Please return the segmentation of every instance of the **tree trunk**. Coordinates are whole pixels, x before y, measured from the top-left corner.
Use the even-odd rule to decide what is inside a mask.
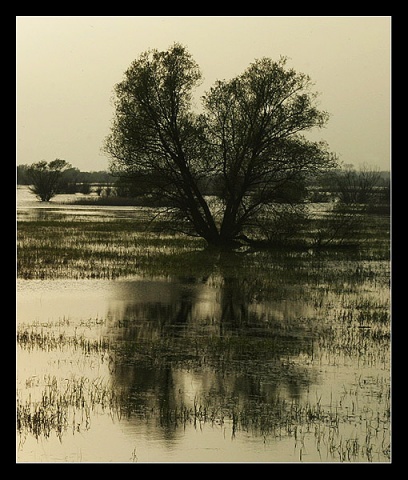
[[[232,236],[231,233],[224,230],[224,232],[220,232],[216,235],[209,235],[204,237],[210,247],[219,249],[224,250],[231,250],[238,247],[242,245],[233,234]]]

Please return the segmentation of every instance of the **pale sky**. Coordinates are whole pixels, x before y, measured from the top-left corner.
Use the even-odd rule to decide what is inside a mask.
[[[385,16],[189,16],[16,16],[17,120],[17,164],[29,164],[43,160],[64,159],[82,171],[108,170],[108,159],[101,151],[104,139],[109,133],[114,113],[112,102],[114,85],[122,80],[124,72],[139,55],[150,48],[166,50],[175,42],[182,43],[200,66],[204,79],[196,98],[210,88],[217,79],[230,79],[243,72],[256,58],[268,57],[277,61],[282,55],[289,58],[287,66],[310,76],[319,94],[320,108],[332,114],[327,127],[313,134],[313,139],[326,140],[342,162],[357,166],[366,165],[383,170],[390,170],[391,38],[391,17]]]

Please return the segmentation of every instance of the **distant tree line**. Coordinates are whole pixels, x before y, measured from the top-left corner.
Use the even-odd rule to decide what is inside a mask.
[[[308,181],[288,181],[281,187],[276,189],[274,193],[274,199],[276,203],[296,203],[308,201],[314,203],[339,202],[345,205],[362,204],[377,204],[390,205],[390,172],[377,170],[370,167],[362,167],[356,170],[351,164],[341,168],[337,169]],[[150,187],[151,181],[146,181],[146,177],[132,176],[115,179],[112,194],[124,198],[136,198],[148,200],[151,193]],[[200,187],[206,196],[223,197],[223,189],[221,179],[216,175],[210,175],[201,178]]]
[[[156,200],[151,194],[150,181],[136,175],[127,177],[116,177],[107,171],[81,171],[64,160],[57,159],[48,163],[44,161],[38,162],[31,165],[17,165],[17,185],[29,185],[31,190],[41,201],[48,201],[57,194],[94,193],[98,196],[133,199],[140,204],[149,205],[154,205]],[[296,203],[308,201],[317,203],[335,201],[345,205],[361,204],[372,205],[390,205],[390,172],[377,170],[366,166],[356,169],[351,165],[347,165],[342,168],[321,175],[311,180],[286,182],[284,186],[275,190],[274,194],[276,203]],[[223,183],[217,174],[209,174],[200,180],[200,187],[205,195],[223,198]]]
[[[57,194],[67,194],[82,193],[87,194],[93,191],[100,194],[103,188],[114,184],[115,179],[108,171],[100,171],[84,172],[72,166],[64,160],[57,159],[50,162],[41,161],[30,165],[25,164],[17,166],[17,184],[31,186],[31,190],[43,201],[48,201]]]
[[[318,249],[326,247],[334,242],[340,244],[357,235],[363,219],[362,215],[367,213],[390,214],[390,173],[362,166],[358,171],[349,165],[318,176],[312,180],[288,181],[274,191],[274,202],[277,208],[271,208],[258,228],[265,242],[270,245],[283,244],[303,231],[314,231],[312,244]],[[19,184],[28,185],[30,190],[41,201],[46,202],[59,193],[77,194],[93,194],[93,197],[76,198],[76,203],[99,205],[129,205],[170,207],[165,198],[160,200],[153,194],[149,186],[151,181],[158,184],[159,178],[146,181],[146,176],[115,177],[107,172],[81,172],[64,160],[57,159],[50,162],[42,161],[29,166],[25,165],[17,167],[17,180]],[[218,175],[211,173],[201,177],[199,186],[208,201],[218,207],[224,196],[223,184]],[[313,220],[313,216],[307,206],[310,202],[315,203],[332,202],[331,216]],[[254,189],[247,194],[256,196],[258,192]]]

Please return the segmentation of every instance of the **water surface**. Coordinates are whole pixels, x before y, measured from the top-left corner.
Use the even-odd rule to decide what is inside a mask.
[[[266,256],[234,257],[237,265],[197,254],[186,259],[209,262],[200,274],[133,275],[110,280],[17,280],[17,397],[27,423],[17,434],[17,462],[390,462],[390,333],[388,269],[385,261],[345,261],[330,257],[320,260],[298,259],[273,261]],[[35,201],[25,188],[19,192],[19,220],[64,219],[73,215],[130,218],[138,212],[131,207],[99,209],[50,202],[47,206]]]
[[[374,419],[378,402],[384,402],[373,391],[382,387],[374,378],[387,377],[387,362],[375,363],[364,355],[335,354],[319,344],[305,319],[310,318],[314,307],[307,302],[273,298],[263,302],[248,302],[223,281],[133,278],[113,281],[18,281],[18,323],[58,338],[62,335],[67,339],[55,347],[18,348],[18,388],[22,397],[40,395],[45,384],[55,377],[62,384],[70,379],[86,377],[87,382],[107,385],[129,399],[129,417],[114,408],[95,406],[84,423],[81,408],[75,413],[82,416],[76,427],[69,428],[60,438],[52,431],[49,438],[26,436],[18,447],[18,461],[77,462],[203,462],[226,462],[333,461],[330,432],[337,427],[337,435],[359,436],[358,426],[350,424],[322,426],[312,423],[287,428],[277,420],[277,430],[271,433],[270,420],[266,420],[264,433],[261,416],[253,425],[235,427],[230,415],[231,411],[241,412],[256,402],[263,406],[284,402],[287,410],[292,405],[305,405],[311,412],[317,404],[327,412],[348,409],[353,418],[361,410],[370,409],[369,419]],[[84,351],[67,340],[73,338],[104,339],[120,347],[115,351]],[[189,417],[186,421],[176,420],[173,412],[207,406],[208,416]],[[225,355],[217,350],[221,338],[233,352]],[[378,452],[373,460],[384,461],[385,456]],[[130,344],[135,351],[127,353],[125,346]],[[321,435],[322,442],[316,445],[316,435]],[[146,350],[155,346],[159,353]]]

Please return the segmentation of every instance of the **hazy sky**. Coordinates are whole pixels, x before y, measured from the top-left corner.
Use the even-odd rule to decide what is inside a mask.
[[[327,127],[317,131],[313,138],[326,140],[343,163],[363,164],[382,169],[390,169],[390,124],[391,16],[294,17],[250,16],[128,16],[16,16],[17,48],[17,164],[29,164],[43,160],[64,159],[82,171],[107,170],[109,161],[101,152],[103,141],[109,131],[114,114],[112,99],[114,85],[122,80],[124,72],[141,53],[151,48],[166,50],[176,41],[185,45],[202,70],[204,82],[198,94],[203,93],[218,79],[229,79],[241,73],[257,58],[269,57],[277,61],[281,55],[289,57],[288,67],[309,75],[320,93],[320,108],[332,114]]]

